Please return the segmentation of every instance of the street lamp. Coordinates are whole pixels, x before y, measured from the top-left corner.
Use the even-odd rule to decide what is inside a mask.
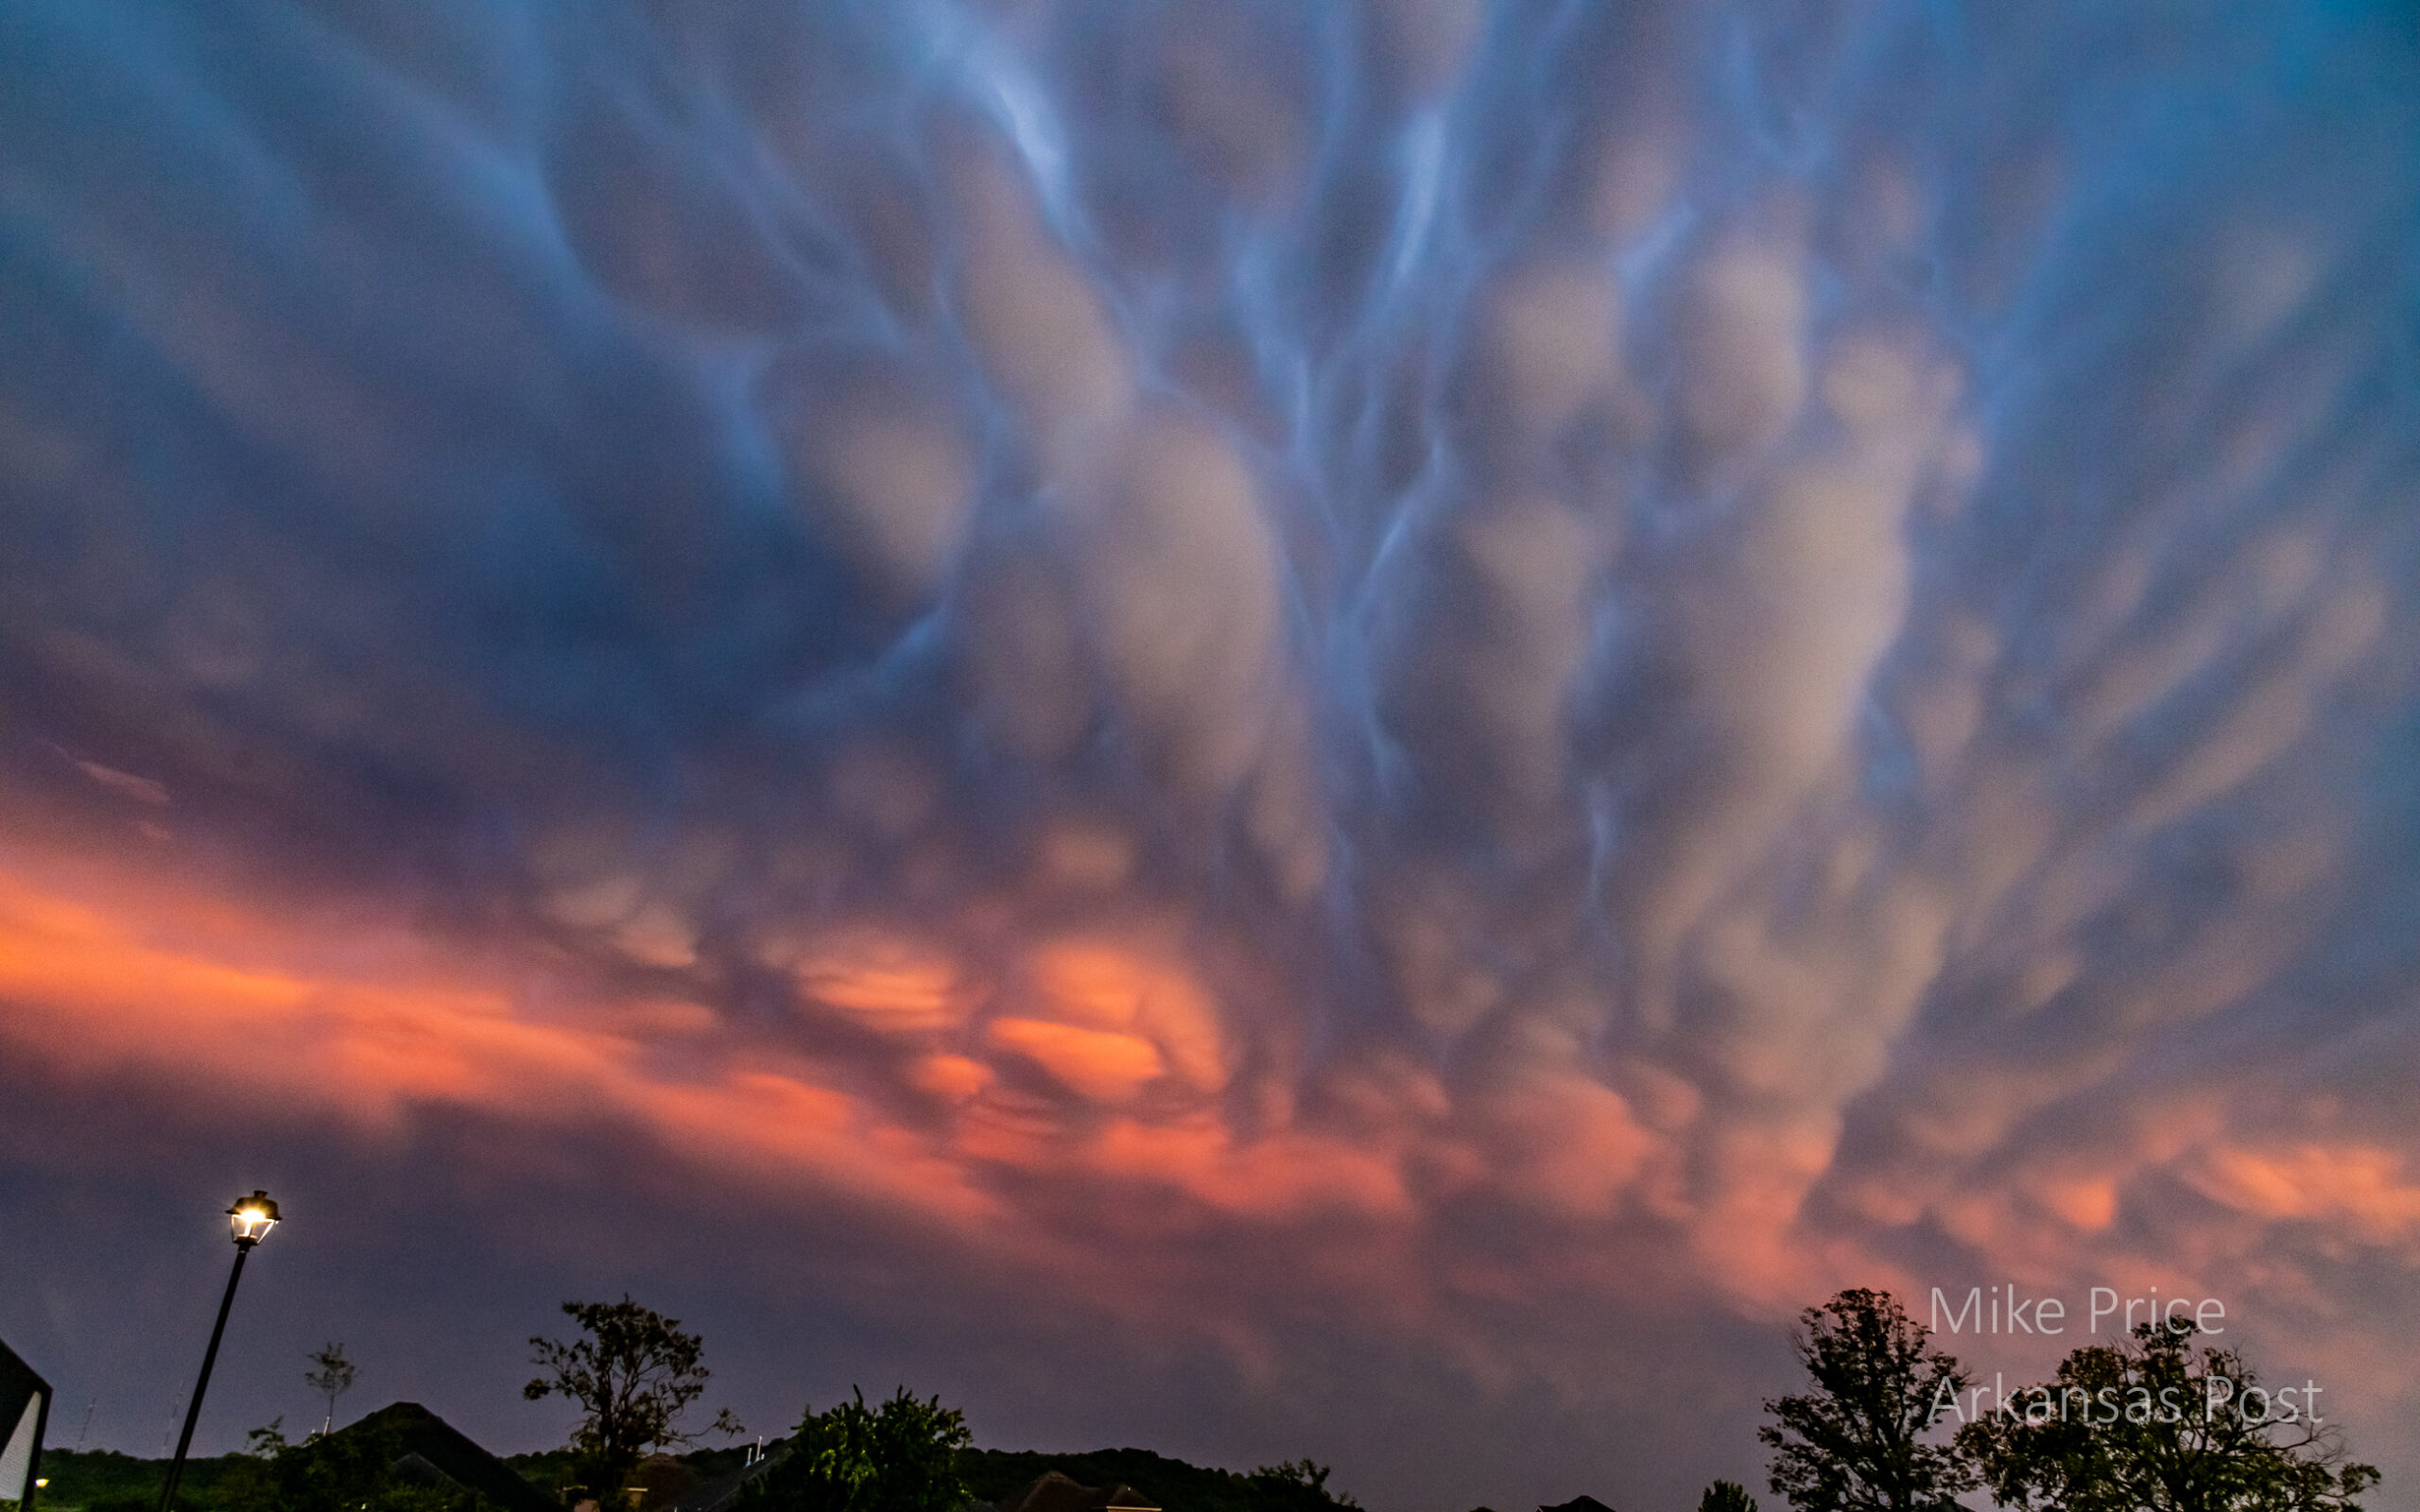
[[[228,1210],[232,1239],[242,1252],[259,1243],[279,1222],[278,1205],[262,1191],[257,1190],[251,1197],[241,1199]]]
[[[173,1502],[245,1261],[251,1252],[279,1222],[278,1204],[258,1188],[251,1196],[238,1198],[228,1211],[231,1237],[236,1247],[235,1259],[178,1441],[160,1504],[160,1512],[173,1512]]]

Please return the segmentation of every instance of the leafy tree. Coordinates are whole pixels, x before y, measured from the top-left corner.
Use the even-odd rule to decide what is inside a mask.
[[[956,1512],[970,1495],[959,1470],[958,1454],[972,1439],[960,1412],[912,1397],[902,1385],[892,1398],[869,1410],[860,1392],[821,1414],[806,1410],[786,1457],[763,1476],[749,1495],[750,1512]]]
[[[1759,1440],[1775,1451],[1770,1465],[1769,1487],[1803,1512],[1959,1512],[1957,1496],[1979,1484],[1969,1456],[1954,1443],[1927,1443],[1925,1435],[1935,1427],[1936,1403],[1965,1388],[1969,1379],[1957,1360],[1928,1347],[1929,1334],[1887,1292],[1853,1288],[1801,1314],[1802,1331],[1793,1335],[1793,1350],[1813,1380],[1813,1391],[1764,1402],[1774,1421],[1758,1428]]]
[[[1702,1496],[1698,1512],[1757,1512],[1757,1503],[1741,1484],[1718,1479],[1710,1485]]]
[[[337,1400],[354,1384],[357,1371],[355,1363],[347,1358],[341,1342],[331,1342],[307,1356],[316,1368],[303,1374],[304,1383],[327,1399],[327,1412],[321,1433],[332,1432]]]
[[[1316,1512],[1328,1507],[1357,1507],[1358,1503],[1350,1494],[1330,1493],[1325,1486],[1332,1469],[1306,1459],[1255,1469],[1247,1479],[1264,1496],[1266,1505],[1293,1512]]]
[[[2268,1393],[2237,1350],[2192,1347],[2193,1322],[2137,1325],[2126,1345],[2081,1347],[2061,1363],[2054,1383],[2024,1389],[1959,1432],[1961,1442],[1978,1458],[1996,1501],[2006,1506],[2064,1512],[2360,1512],[2359,1497],[2380,1478],[2374,1467],[2347,1461],[2336,1433],[2319,1418],[2304,1387]]]
[[[701,1393],[710,1372],[701,1365],[702,1339],[679,1330],[678,1322],[633,1302],[627,1294],[619,1303],[565,1301],[561,1310],[575,1320],[584,1337],[566,1343],[532,1336],[533,1361],[550,1373],[528,1381],[523,1391],[527,1400],[559,1393],[579,1404],[585,1415],[572,1440],[579,1483],[597,1492],[619,1486],[641,1457],[658,1446],[693,1443],[696,1436],[677,1430],[676,1420]],[[709,1432],[735,1435],[743,1431],[725,1408],[709,1426]]]

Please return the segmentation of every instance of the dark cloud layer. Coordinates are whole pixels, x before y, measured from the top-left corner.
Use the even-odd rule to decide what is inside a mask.
[[[894,1374],[967,1399],[987,1439],[1144,1439],[1235,1462],[1315,1452],[1376,1505],[1685,1492],[1754,1469],[1747,1424],[1785,1366],[1776,1322],[1839,1283],[2217,1294],[2280,1368],[2332,1371],[2362,1448],[2410,1475],[2419,1376],[2377,1341],[2409,1329],[2419,1237],[2417,635],[2419,51],[2394,8],[1822,5],[1262,4],[132,5],[60,0],[0,18],[0,1026],[10,1211],[73,1215],[10,1237],[0,1325],[95,1403],[95,1439],[147,1450],[205,1297],[161,1215],[272,1175],[304,1197],[277,1262],[282,1349],[349,1332],[429,1403],[507,1443],[551,1433],[511,1400],[517,1350],[559,1292],[632,1287],[702,1322],[753,1419]],[[268,1366],[231,1382],[217,1440],[285,1400]]]

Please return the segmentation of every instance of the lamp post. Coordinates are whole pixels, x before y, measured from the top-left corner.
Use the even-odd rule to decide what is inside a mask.
[[[160,1512],[173,1512],[173,1502],[236,1289],[248,1254],[279,1222],[277,1203],[257,1188],[251,1196],[238,1199],[229,1210],[231,1236],[236,1247],[236,1255],[172,1460],[160,1505]]]

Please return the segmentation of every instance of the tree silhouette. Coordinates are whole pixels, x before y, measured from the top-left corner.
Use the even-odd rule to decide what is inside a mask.
[[[702,1392],[710,1372],[701,1365],[702,1339],[679,1330],[677,1321],[633,1302],[628,1294],[617,1303],[565,1301],[561,1309],[577,1322],[584,1337],[566,1344],[532,1335],[533,1362],[550,1372],[528,1382],[523,1391],[528,1400],[558,1393],[579,1404],[585,1415],[573,1438],[577,1475],[592,1490],[602,1494],[619,1486],[641,1457],[654,1447],[694,1442],[694,1435],[678,1431],[675,1421]],[[743,1431],[725,1408],[707,1430],[733,1435]]]
[[[1306,1459],[1256,1468],[1248,1478],[1271,1508],[1283,1507],[1294,1512],[1318,1512],[1330,1507],[1358,1507],[1353,1495],[1330,1492],[1325,1486],[1332,1469]]]
[[[342,1342],[332,1342],[306,1356],[317,1368],[303,1374],[304,1383],[326,1398],[327,1411],[321,1434],[333,1431],[333,1418],[337,1399],[354,1383],[358,1366],[346,1356]]]
[[[1764,1402],[1774,1421],[1758,1428],[1758,1439],[1775,1451],[1770,1469],[1769,1487],[1803,1512],[1962,1512],[1955,1498],[1980,1483],[1970,1457],[1957,1444],[1926,1442],[1935,1424],[1936,1404],[1969,1384],[1958,1361],[1928,1347],[1929,1331],[1913,1321],[1887,1292],[1852,1288],[1804,1313],[1792,1348],[1812,1379],[1812,1391]]]
[[[1960,1441],[1979,1460],[1996,1501],[2006,1506],[2068,1512],[2360,1512],[2359,1496],[2379,1480],[2375,1468],[2347,1461],[2335,1431],[2320,1420],[2307,1385],[2268,1392],[2236,1350],[2191,1346],[2196,1325],[2181,1320],[2136,1326],[2128,1344],[2079,1348],[2061,1364],[2054,1383],[2015,1392],[2003,1408],[1960,1430]]]
[[[1717,1480],[1708,1486],[1702,1497],[1698,1512],[1757,1512],[1757,1504],[1742,1485],[1725,1480]]]

